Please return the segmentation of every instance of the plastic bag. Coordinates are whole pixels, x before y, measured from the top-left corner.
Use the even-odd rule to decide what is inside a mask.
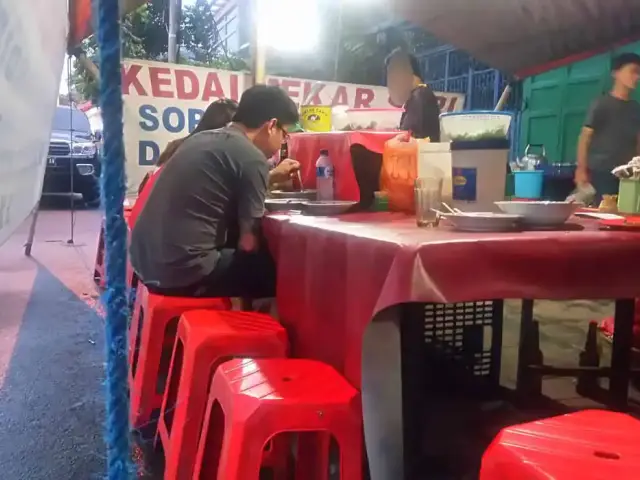
[[[412,138],[407,142],[395,138],[386,142],[384,147],[380,181],[381,190],[386,193],[388,198],[389,210],[415,213],[414,186],[417,175],[418,153],[418,141]]]

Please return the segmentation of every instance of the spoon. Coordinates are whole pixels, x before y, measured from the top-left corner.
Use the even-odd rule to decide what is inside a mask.
[[[299,170],[295,173],[297,173],[297,178],[299,182],[300,187],[300,191],[304,191],[304,187],[300,170]]]
[[[450,207],[447,203],[443,202],[442,201],[442,205],[452,214],[460,214],[464,213],[460,210],[459,209]]]

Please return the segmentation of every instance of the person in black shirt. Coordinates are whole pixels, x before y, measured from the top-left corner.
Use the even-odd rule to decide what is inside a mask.
[[[404,105],[404,112],[401,118],[400,129],[409,131],[414,138],[428,138],[433,142],[440,142],[440,109],[438,99],[430,88],[424,84],[421,75],[418,61],[416,57],[397,48],[386,58],[385,63],[387,75],[387,84],[391,100],[395,105]]]
[[[222,129],[201,132],[186,138],[163,168],[133,228],[130,244],[131,263],[141,282],[152,292],[170,296],[267,298],[275,295],[275,267],[260,233],[265,198],[269,184],[286,180],[299,169],[299,164],[287,158],[270,171],[266,159],[276,153],[287,136],[287,128],[298,122],[298,108],[282,89],[258,84],[244,92],[232,122]]]

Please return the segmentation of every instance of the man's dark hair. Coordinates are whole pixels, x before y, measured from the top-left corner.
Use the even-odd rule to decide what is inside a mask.
[[[615,72],[630,64],[634,64],[640,66],[640,55],[635,53],[629,52],[628,53],[624,53],[617,56],[612,59],[611,68],[612,71]]]
[[[399,60],[408,62],[414,75],[422,80],[422,75],[419,62],[417,58],[412,54],[405,51],[400,48],[395,48],[385,59],[385,68],[388,70],[392,62]]]
[[[298,109],[295,104],[283,89],[276,86],[256,85],[244,91],[233,120],[251,129],[258,128],[270,120],[275,118],[282,126],[296,124],[299,119]]]

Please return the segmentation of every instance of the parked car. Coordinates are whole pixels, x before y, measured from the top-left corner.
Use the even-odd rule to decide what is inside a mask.
[[[100,201],[100,185],[99,181],[100,169],[98,150],[100,135],[93,134],[87,116],[81,111],[72,107],[64,106],[57,106],[50,139],[43,189],[43,195],[52,196],[69,196],[80,197],[89,206],[98,206]]]

